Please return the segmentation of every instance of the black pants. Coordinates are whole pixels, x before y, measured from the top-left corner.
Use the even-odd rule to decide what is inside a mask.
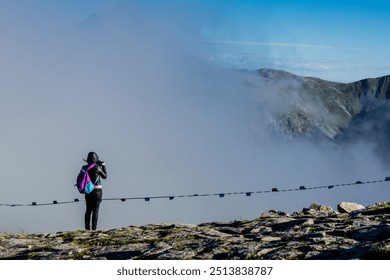
[[[97,226],[99,207],[102,200],[102,189],[95,189],[90,193],[85,195],[86,204],[85,221],[85,229],[90,231],[91,227],[91,214],[92,216],[92,230],[96,230]]]

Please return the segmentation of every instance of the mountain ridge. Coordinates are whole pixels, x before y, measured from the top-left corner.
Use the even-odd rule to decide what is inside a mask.
[[[271,117],[274,131],[276,126],[281,132],[289,137],[300,136],[310,136],[319,132],[328,138],[333,139],[343,134],[350,126],[350,125],[359,114],[368,114],[372,111],[382,107],[387,106],[387,102],[390,98],[390,75],[374,78],[368,78],[349,83],[332,82],[318,78],[301,76],[281,70],[262,68],[255,71],[247,72],[245,83],[256,87],[253,76],[257,76],[259,80],[257,85],[258,91],[256,95],[260,98],[260,101],[264,101],[264,97],[278,99],[278,106],[283,99],[282,110],[276,109],[269,109],[259,104],[262,110],[266,110]]]

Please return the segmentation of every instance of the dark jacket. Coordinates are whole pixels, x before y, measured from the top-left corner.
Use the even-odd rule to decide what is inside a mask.
[[[105,179],[107,178],[106,166],[104,165],[96,164],[96,166],[89,170],[88,173],[92,182],[96,185],[100,185],[101,183],[101,182],[100,178]],[[89,165],[85,165],[82,167],[85,171],[91,164],[87,164]]]

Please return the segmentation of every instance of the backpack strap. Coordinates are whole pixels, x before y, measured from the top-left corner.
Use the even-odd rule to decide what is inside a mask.
[[[94,187],[96,185],[100,178],[100,176],[99,174],[94,184]]]
[[[96,166],[98,165],[94,163],[90,165],[86,170],[86,172],[95,167]],[[94,183],[94,187],[96,185],[100,178],[100,175],[97,176],[99,177],[97,177],[95,182]]]
[[[88,171],[96,166],[96,164],[94,163],[90,165],[86,170],[87,171]]]
[[[84,173],[88,171],[97,165],[94,163],[91,165],[86,169],[84,170],[82,167],[81,171]]]

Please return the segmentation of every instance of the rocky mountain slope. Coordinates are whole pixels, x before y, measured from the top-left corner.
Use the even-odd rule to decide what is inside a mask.
[[[215,222],[196,225],[164,224],[137,226],[130,226],[118,229],[91,231],[74,231],[45,234],[14,234],[0,233],[0,259],[39,259],[43,260],[66,259],[224,259],[390,259],[390,201],[365,207],[351,203],[340,203],[337,212],[327,206],[313,204],[299,212],[291,214],[275,211],[267,211],[255,220],[245,220],[229,222]]]
[[[350,83],[342,83],[327,81],[316,78],[298,76],[284,71],[269,69],[261,69],[255,72],[244,72],[245,85],[254,89],[254,94],[259,101],[259,111],[266,115],[261,118],[269,120],[263,130],[272,131],[279,131],[288,136],[309,136],[317,134],[322,134],[333,140],[352,127],[356,134],[364,127],[357,127],[353,125],[357,118],[361,120],[363,115],[366,120],[373,119],[371,115],[381,108],[387,108],[387,104],[390,97],[390,75],[376,78],[370,78]],[[379,120],[390,124],[390,120],[386,117]],[[374,120],[378,121],[377,113]],[[365,124],[365,130],[370,126]]]

